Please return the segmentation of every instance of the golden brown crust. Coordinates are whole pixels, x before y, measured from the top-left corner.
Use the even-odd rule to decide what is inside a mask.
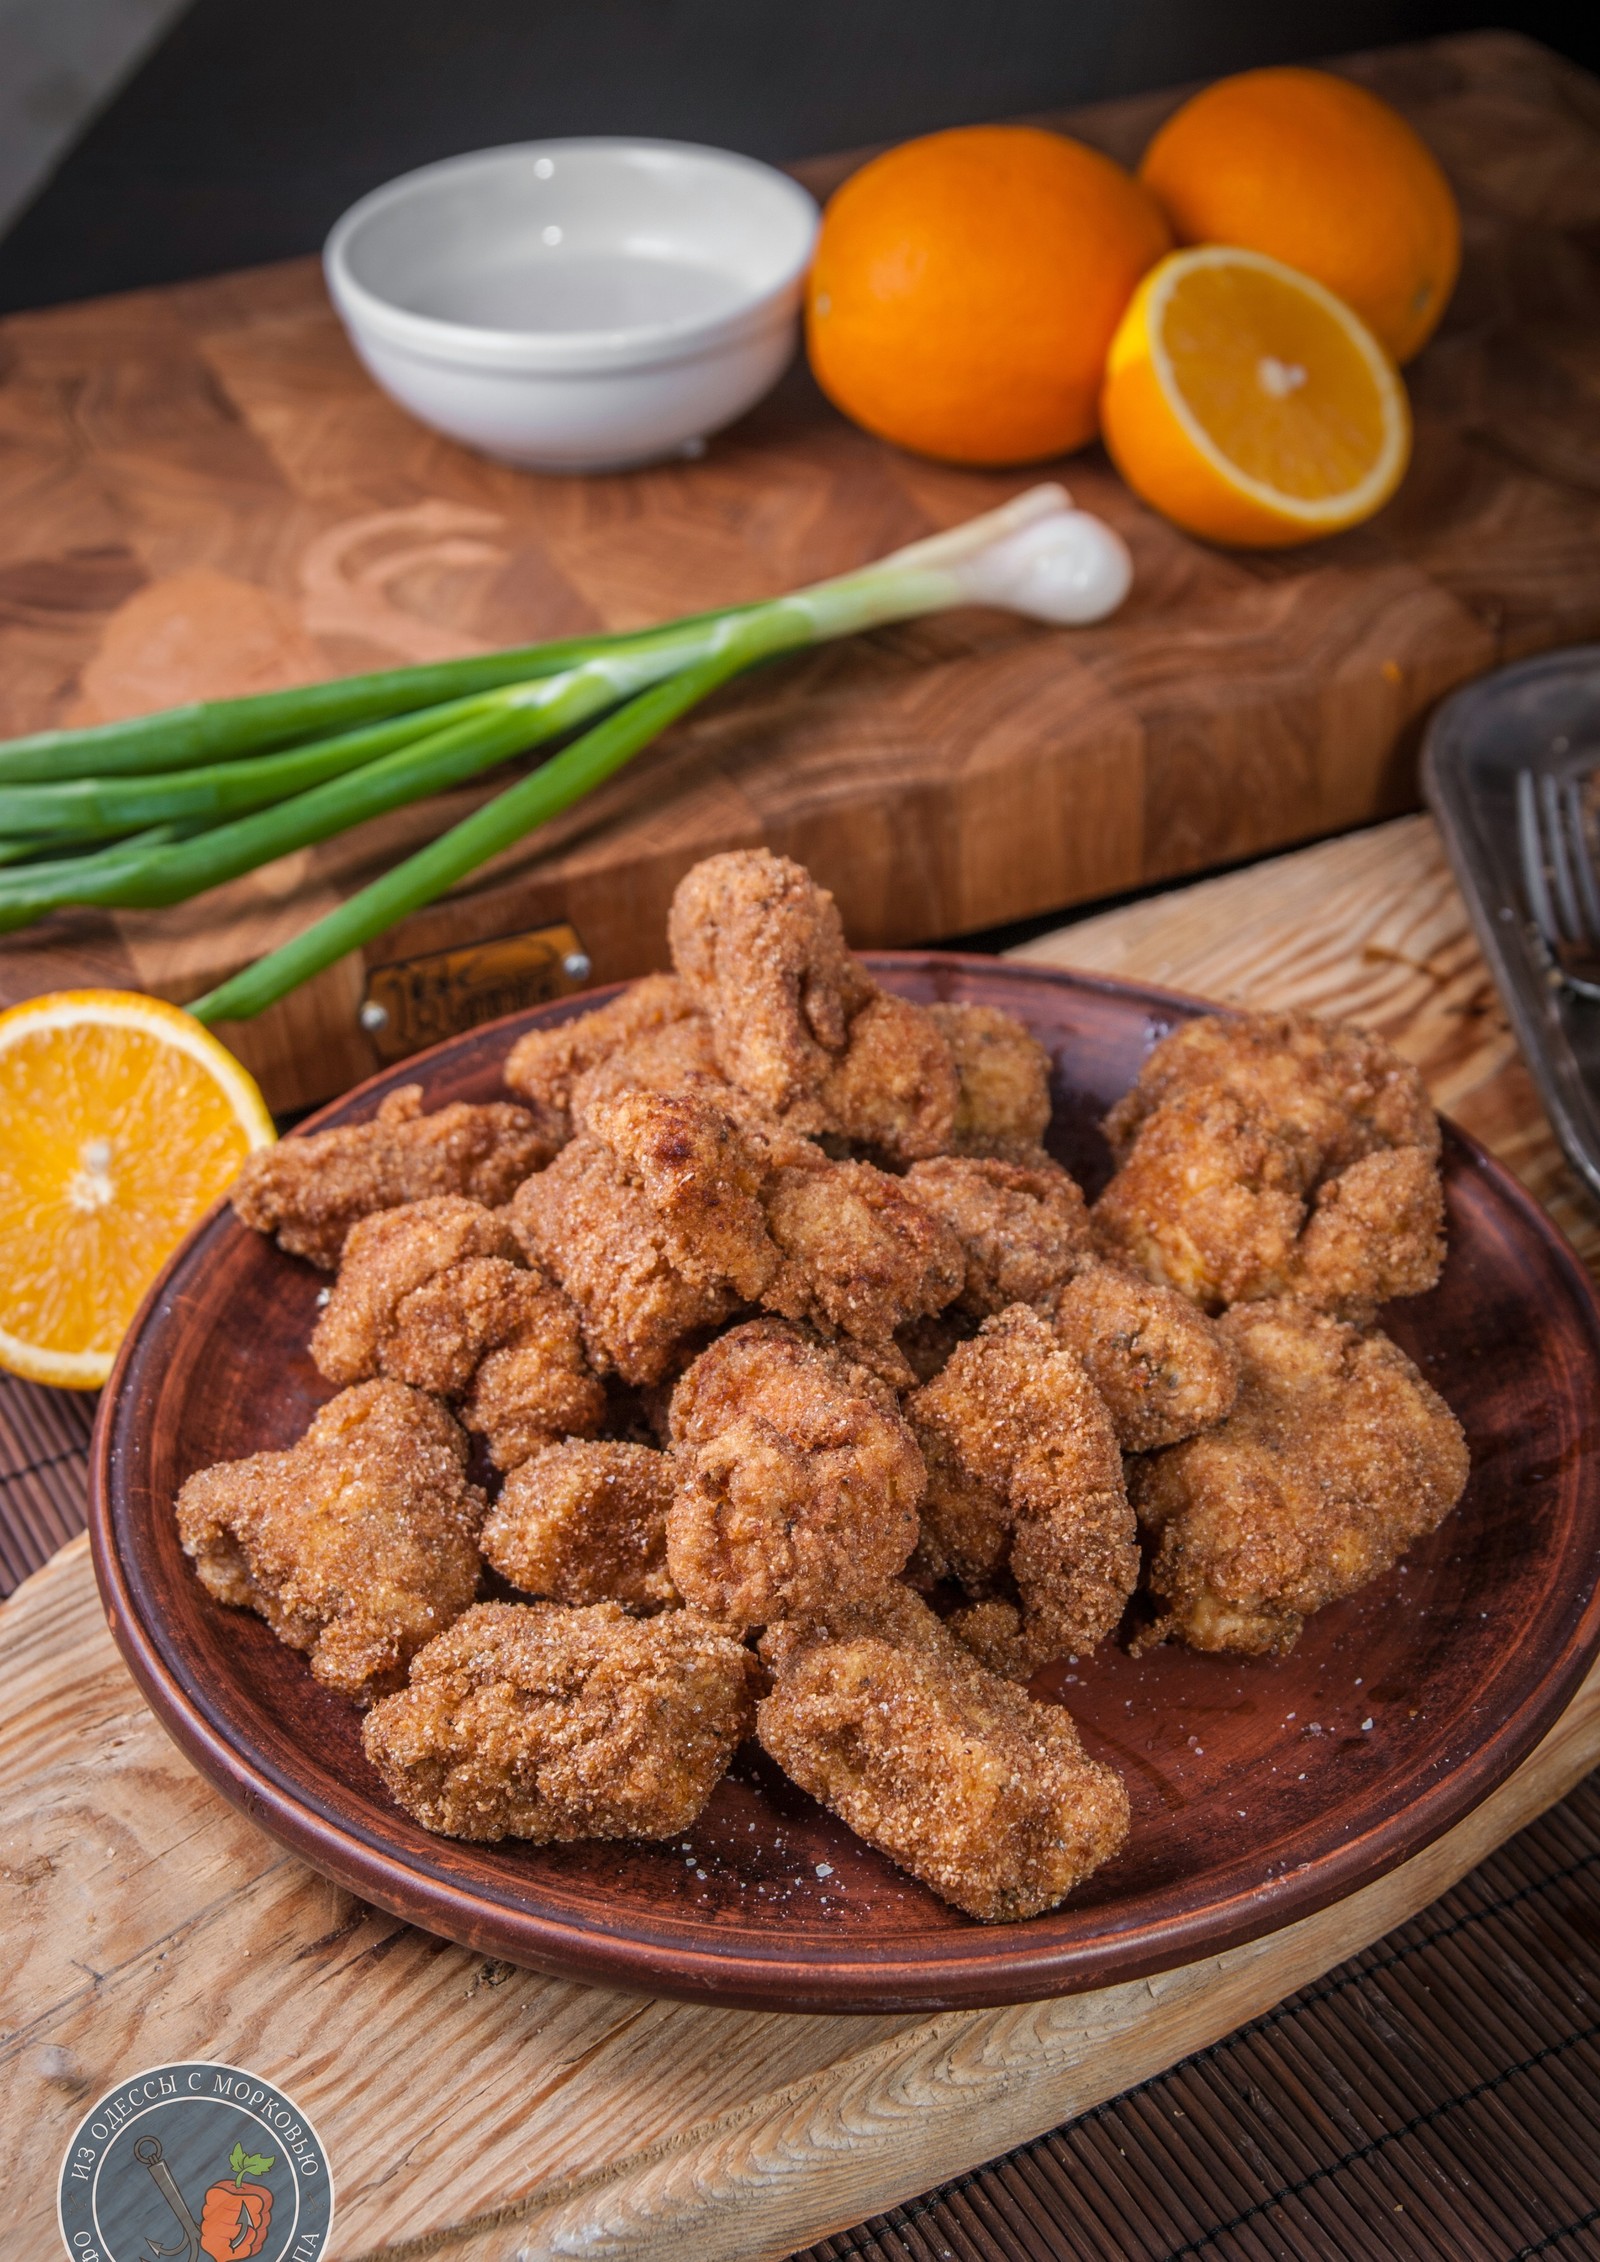
[[[677,1092],[689,1090],[720,1099],[730,1088],[717,1065],[707,1019],[694,1012],[623,1043],[572,1080],[569,1107],[573,1129],[588,1128],[589,1107],[626,1091]]]
[[[757,1711],[759,1740],[790,1776],[864,1839],[967,1914],[987,1922],[1016,1921],[1052,1907],[1122,1846],[1128,1827],[1128,1799],[1114,1770],[1088,1759],[1070,1716],[1059,1705],[1038,1703],[983,1668],[908,1588],[895,1585],[871,1600],[773,1630],[761,1642],[776,1683]]]
[[[1293,1302],[1267,1301],[1238,1306],[1218,1326],[1241,1359],[1242,1381],[1233,1415],[1218,1428],[1133,1465],[1132,1482],[1138,1516],[1158,1542],[1148,1584],[1163,1611],[1149,1639],[1175,1634],[1193,1648],[1254,1653],[1291,1647],[1307,1614],[1363,1586],[1393,1564],[1413,1541],[1436,1526],[1461,1495],[1469,1469],[1465,1439],[1456,1418],[1394,1343]]]
[[[511,1205],[510,1221],[524,1250],[551,1272],[578,1309],[588,1355],[596,1368],[644,1386],[669,1374],[686,1338],[726,1320],[778,1263],[757,1196],[763,1182],[763,1166],[730,1115],[698,1095],[628,1091],[596,1104],[593,1130],[576,1136],[544,1173],[526,1182]]]
[[[537,1108],[556,1133],[558,1146],[570,1136],[574,1085],[619,1051],[666,1028],[693,1012],[692,999],[674,976],[656,973],[633,983],[605,1005],[559,1025],[530,1030],[511,1047],[502,1072],[507,1086]]]
[[[767,1225],[782,1260],[760,1296],[766,1308],[815,1326],[820,1332],[886,1346],[904,1323],[943,1310],[960,1290],[965,1269],[960,1246],[947,1226],[907,1193],[902,1182],[862,1162],[831,1162],[819,1155],[806,1167],[779,1168],[770,1173],[764,1196]]]
[[[959,1094],[951,1145],[955,1153],[1034,1162],[1050,1120],[1049,1057],[1018,1019],[997,1008],[965,1004],[937,1004],[927,1009],[950,1047],[958,1074]]]
[[[917,1541],[917,1512],[925,1480],[921,1455],[885,1384],[840,1352],[779,1321],[748,1322],[718,1339],[685,1374],[672,1398],[671,1425],[678,1484],[668,1520],[668,1564],[673,1583],[686,1600],[729,1625],[754,1626],[873,1591],[902,1568]]]
[[[827,1069],[820,1092],[826,1129],[876,1158],[902,1164],[946,1152],[953,1136],[960,1085],[951,1049],[930,1011],[902,998],[880,992],[869,999],[850,1022],[846,1046]]]
[[[413,1660],[410,1686],[373,1708],[364,1725],[364,1749],[398,1803],[430,1830],[480,1842],[516,1837],[540,1844],[588,1838],[667,1838],[695,1821],[752,1721],[755,1662],[747,1651],[688,1610],[640,1620],[605,1601],[586,1608],[498,1603],[476,1606]]]
[[[718,1062],[724,1074],[780,1116],[801,1111],[800,1128],[812,1128],[821,1118],[820,1093],[834,1057],[844,1051],[851,1018],[873,995],[873,985],[846,948],[834,898],[797,864],[763,849],[730,852],[701,861],[680,883],[669,915],[669,939],[674,966],[697,1008],[708,1016]]]
[[[334,1269],[351,1226],[364,1217],[427,1197],[454,1193],[491,1207],[505,1203],[522,1180],[545,1165],[561,1141],[549,1119],[509,1103],[455,1104],[423,1115],[420,1086],[405,1086],[385,1096],[371,1122],[285,1140],[248,1157],[231,1190],[232,1207],[245,1225],[275,1237],[282,1248],[325,1269]]]
[[[1099,1246],[1213,1311],[1236,1302],[1289,1294],[1356,1318],[1369,1317],[1380,1301],[1431,1287],[1443,1257],[1443,1200],[1438,1176],[1439,1128],[1417,1072],[1377,1037],[1298,1014],[1259,1014],[1192,1021],[1158,1043],[1134,1088],[1112,1109],[1105,1126],[1121,1166],[1095,1206],[1093,1224]]]
[[[483,1494],[466,1481],[467,1440],[436,1400],[392,1381],[370,1381],[344,1391],[322,1408],[295,1447],[213,1466],[189,1478],[179,1494],[176,1511],[180,1540],[207,1588],[219,1601],[256,1610],[285,1644],[308,1653],[315,1678],[362,1703],[402,1683],[411,1656],[452,1622],[473,1600],[480,1568],[476,1536],[487,1506]]]
[[[636,1443],[573,1440],[545,1447],[511,1472],[485,1525],[481,1541],[483,1555],[495,1570],[529,1595],[577,1606],[611,1599],[634,1611],[650,1613],[678,1599],[666,1566],[666,1525],[674,1487],[674,1466],[666,1454]]]
[[[1083,1265],[1055,1302],[1052,1319],[1057,1336],[1076,1352],[1107,1407],[1124,1452],[1146,1452],[1170,1445],[1215,1425],[1230,1413],[1238,1390],[1239,1360],[1231,1341],[1190,1300],[1123,1265],[1091,1260]]]
[[[1030,1307],[1016,1306],[985,1322],[976,1338],[957,1347],[943,1370],[908,1401],[906,1411],[928,1467],[919,1561],[933,1575],[954,1577],[980,1600],[1012,1581],[1022,1606],[1018,1639],[986,1658],[999,1669],[1025,1676],[1051,1657],[1090,1649],[1116,1626],[1137,1581],[1138,1551],[1112,1419],[1080,1363]]]
[[[1047,1160],[1032,1168],[995,1159],[948,1157],[915,1163],[903,1181],[905,1192],[949,1226],[963,1248],[966,1278],[958,1300],[961,1310],[980,1318],[1024,1302],[1046,1313],[1092,1247],[1086,1206],[1078,1186],[1064,1170]]]

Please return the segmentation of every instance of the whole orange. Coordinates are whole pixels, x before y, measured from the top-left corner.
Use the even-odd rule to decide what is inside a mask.
[[[1224,243],[1267,254],[1315,278],[1354,308],[1399,362],[1411,358],[1432,334],[1448,302],[1460,264],[1460,224],[1457,203],[1440,165],[1410,124],[1387,104],[1349,80],[1305,67],[1256,69],[1218,82],[1191,99],[1155,135],[1140,166],[1140,178],[1159,199],[1181,244]]]
[[[910,141],[869,162],[837,191],[825,211],[808,289],[807,334],[812,367],[823,390],[848,416],[891,442],[932,457],[972,464],[1023,463],[1078,448],[1096,434],[1098,392],[1110,339],[1140,277],[1169,247],[1169,233],[1153,198],[1116,163],[1081,143],[1038,128],[962,127]]]

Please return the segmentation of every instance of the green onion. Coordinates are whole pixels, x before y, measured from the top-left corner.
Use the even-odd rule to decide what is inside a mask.
[[[151,908],[174,903],[580,731],[574,742],[288,944],[203,998],[194,1010],[207,1020],[245,1018],[414,911],[589,793],[696,703],[741,670],[780,653],[959,604],[992,604],[1057,623],[1097,620],[1122,600],[1131,570],[1119,538],[1047,485],[998,510],[858,571],[789,595],[630,634],[577,639],[32,737],[0,748],[0,932],[70,904]]]

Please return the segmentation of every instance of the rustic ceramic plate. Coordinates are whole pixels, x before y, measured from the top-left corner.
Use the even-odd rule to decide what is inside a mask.
[[[286,1845],[365,1900],[476,1949],[565,1976],[652,1992],[775,2009],[887,2010],[993,2004],[1099,1987],[1186,1962],[1274,1929],[1362,1886],[1455,1823],[1511,1771],[1554,1720],[1600,1645],[1600,1463],[1596,1463],[1600,1311],[1569,1248],[1507,1173],[1459,1133],[1446,1132],[1451,1251],[1439,1288],[1387,1314],[1389,1327],[1466,1423],[1474,1470],[1463,1504],[1399,1571],[1315,1618],[1286,1660],[1223,1660],[1166,1648],[1134,1661],[1118,1646],[1050,1670],[1094,1754],[1122,1768],[1134,1805],[1128,1847],[1053,1915],[992,1928],[965,1919],[859,1842],[747,1747],[694,1828],[672,1843],[475,1847],[429,1836],[391,1805],[361,1755],[358,1717],[253,1617],[213,1603],[178,1550],[171,1504],[184,1478],[210,1462],[292,1442],[328,1391],[305,1352],[322,1277],[217,1212],[176,1253],[133,1326],[100,1410],[90,1509],[97,1571],[116,1640],[155,1711],[204,1775]],[[1054,1058],[1054,1150],[1093,1192],[1109,1167],[1096,1124],[1158,1036],[1197,1008],[1166,993],[975,958],[894,954],[869,960],[884,982],[912,997],[998,1003],[1023,1017]],[[321,1113],[317,1125],[362,1120],[393,1085],[420,1079],[430,1105],[496,1096],[500,1059],[521,1028],[585,1009],[585,999],[506,1020],[422,1054]]]

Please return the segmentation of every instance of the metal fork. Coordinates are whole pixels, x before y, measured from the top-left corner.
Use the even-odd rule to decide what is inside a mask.
[[[1584,790],[1594,771],[1588,768],[1560,774],[1520,770],[1516,784],[1520,860],[1528,907],[1561,981],[1578,994],[1600,1000],[1600,880],[1586,820]]]

